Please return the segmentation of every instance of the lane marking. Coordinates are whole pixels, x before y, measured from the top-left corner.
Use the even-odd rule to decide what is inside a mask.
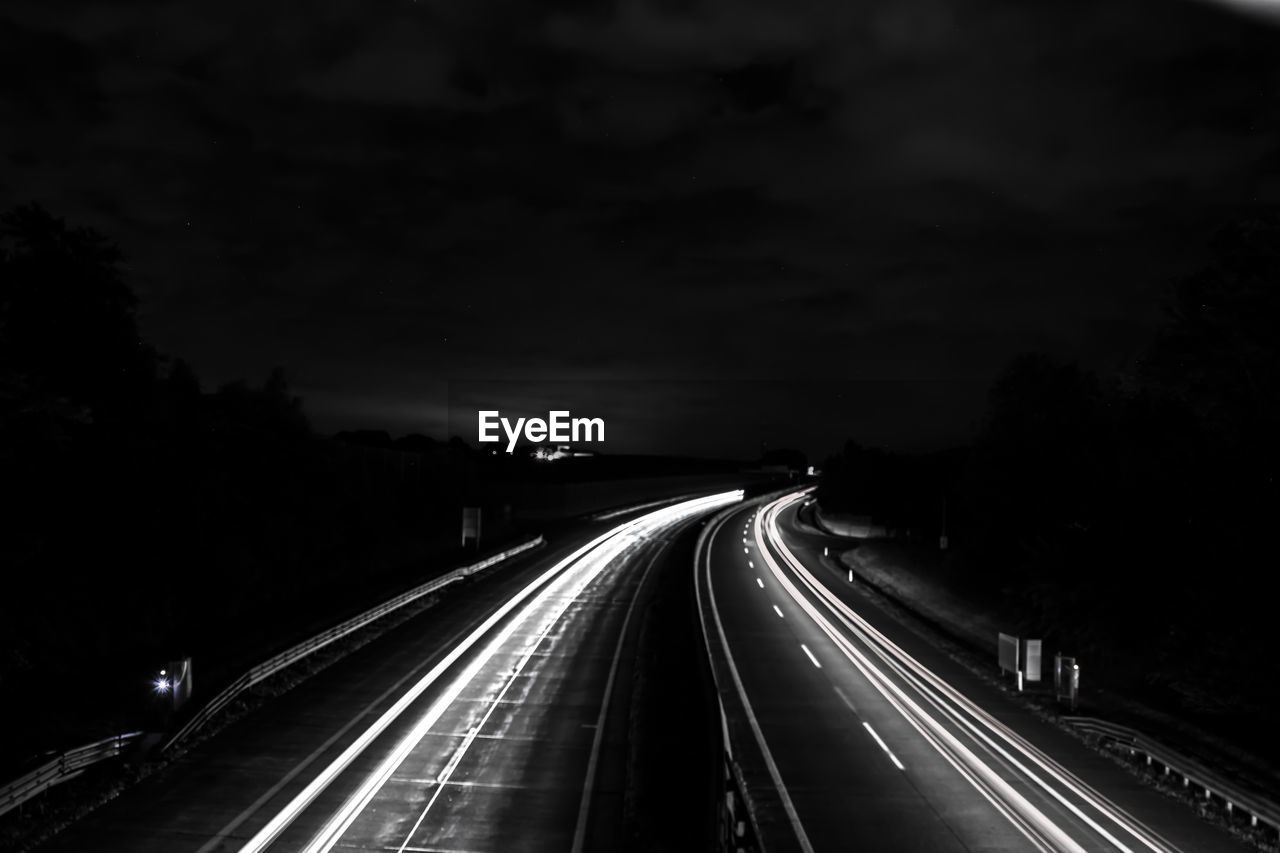
[[[762,590],[764,587],[763,580],[757,576],[756,581],[758,585]]]
[[[785,618],[782,612],[777,605],[773,605],[773,609],[779,618]]]
[[[887,754],[894,764],[900,770],[906,770],[903,765],[877,733],[876,733],[868,721],[863,721],[863,725],[875,740],[882,750]]]
[[[813,664],[817,668],[821,668],[821,664],[819,662],[813,654],[808,648],[805,644],[801,644],[801,648],[809,658]]]

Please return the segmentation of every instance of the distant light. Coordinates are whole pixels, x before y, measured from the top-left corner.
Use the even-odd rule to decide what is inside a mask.
[[[167,693],[170,688],[169,680],[161,673],[162,677],[157,678],[154,683],[154,688],[157,693]]]

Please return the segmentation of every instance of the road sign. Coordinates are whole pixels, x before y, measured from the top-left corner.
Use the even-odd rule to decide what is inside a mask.
[[[1025,677],[1027,682],[1041,682],[1042,666],[1042,641],[1038,639],[1027,639],[1025,652]]]
[[[466,547],[469,543],[479,545],[481,525],[481,507],[464,507],[462,523],[462,545]]]
[[[1055,694],[1057,701],[1067,701],[1071,709],[1075,710],[1078,697],[1079,679],[1079,666],[1075,657],[1069,657],[1058,654],[1055,658],[1054,676],[1055,688]]]
[[[1016,674],[1019,670],[1019,638],[1000,632],[998,636],[998,660],[1001,671]]]

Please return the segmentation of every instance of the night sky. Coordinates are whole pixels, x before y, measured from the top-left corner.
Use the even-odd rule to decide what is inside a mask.
[[[306,4],[7,0],[0,18],[0,204],[37,201],[59,216],[100,229],[125,249],[144,334],[163,351],[188,358],[209,387],[283,366],[318,430],[372,428],[474,438],[474,410],[481,405],[524,415],[559,408],[608,420],[608,450],[753,455],[764,442],[824,454],[846,438],[903,449],[927,449],[965,440],[982,413],[988,384],[1013,354],[1034,349],[1105,371],[1122,367],[1152,338],[1164,284],[1204,263],[1208,236],[1236,216],[1280,202],[1280,27],[1266,17],[1269,4],[1126,0],[834,0],[622,0],[616,3],[402,2]]]

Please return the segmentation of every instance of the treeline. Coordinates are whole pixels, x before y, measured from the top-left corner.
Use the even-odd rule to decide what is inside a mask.
[[[1125,370],[1106,376],[1035,353],[1013,359],[990,391],[988,409],[976,442],[962,451],[925,458],[899,456],[851,445],[826,464],[820,494],[824,506],[877,515],[879,522],[937,545],[944,505],[952,559],[973,585],[1001,592],[1015,628],[1051,638],[1114,673],[1187,710],[1226,715],[1259,714],[1276,700],[1276,661],[1265,651],[1274,645],[1272,580],[1277,516],[1276,443],[1280,430],[1280,225],[1273,216],[1233,224],[1213,240],[1211,264],[1167,289],[1165,326],[1141,356]]]
[[[424,442],[397,465],[373,464],[363,450],[314,435],[281,370],[272,371],[261,383],[236,382],[206,391],[187,362],[161,354],[140,337],[120,251],[92,230],[70,227],[37,206],[23,206],[0,217],[0,476],[7,508],[0,543],[0,702],[22,738],[5,738],[0,770],[40,748],[122,730],[148,711],[147,679],[156,668],[181,655],[195,656],[197,685],[209,686],[227,669],[306,628],[315,614],[353,605],[410,564],[421,570],[423,554],[455,544],[459,513],[477,462],[463,444]]]

